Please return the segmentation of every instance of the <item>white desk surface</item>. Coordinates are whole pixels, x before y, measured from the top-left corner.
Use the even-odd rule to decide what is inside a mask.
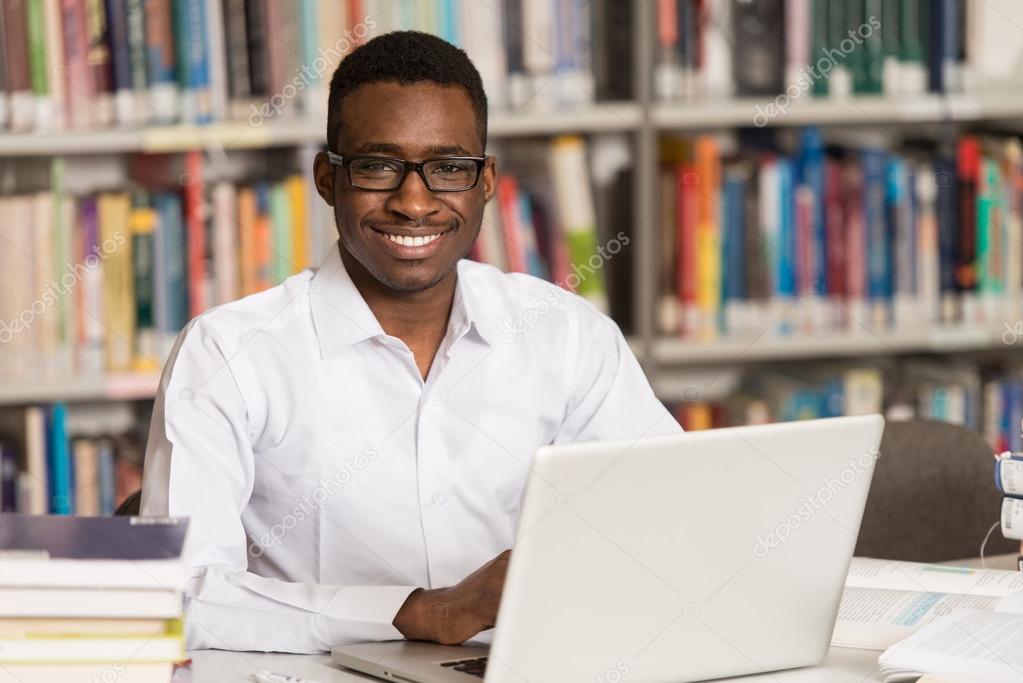
[[[298,677],[314,683],[352,683],[378,680],[349,672],[331,663],[329,655],[297,655],[218,651],[192,651],[192,683],[236,683],[251,681],[250,673],[262,669]],[[725,680],[741,681],[745,683],[771,682],[776,683],[864,683],[881,681],[877,666],[880,651],[842,648],[835,647],[830,650],[824,662],[819,666]],[[1016,555],[1003,555],[989,558],[985,564],[989,568],[1016,569]],[[969,559],[942,564],[965,566],[980,566],[980,560]]]
[[[353,683],[379,680],[348,672],[331,663],[329,655],[296,655],[217,651],[192,651],[192,683],[238,683],[251,681],[250,674],[256,670],[263,669],[302,678],[314,683]],[[881,682],[876,664],[881,652],[841,648],[832,648],[826,659],[820,666],[725,680],[732,680],[753,683],[765,682],[780,683],[854,683]]]

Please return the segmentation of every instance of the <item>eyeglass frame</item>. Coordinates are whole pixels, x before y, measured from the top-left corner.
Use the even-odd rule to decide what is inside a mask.
[[[425,187],[432,192],[464,192],[474,189],[478,184],[487,160],[488,156],[453,156],[437,157],[415,162],[393,157],[386,157],[371,155],[344,155],[328,150],[326,152],[328,161],[333,165],[344,169],[350,186],[361,191],[374,192],[394,192],[401,188],[410,170],[414,170],[423,181]],[[477,169],[475,180],[469,187],[462,189],[434,189],[426,177],[424,170],[425,165],[429,163],[443,160],[470,160],[476,162]],[[403,172],[395,187],[388,189],[362,187],[355,184],[351,176],[351,163],[358,159],[371,159],[396,162],[403,165]]]

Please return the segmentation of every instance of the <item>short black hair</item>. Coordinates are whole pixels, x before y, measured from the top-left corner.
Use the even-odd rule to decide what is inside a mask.
[[[479,72],[464,51],[436,36],[418,31],[395,31],[378,36],[357,48],[342,60],[332,76],[329,93],[327,129],[327,145],[333,152],[340,133],[342,105],[345,97],[362,85],[380,82],[395,82],[404,85],[427,81],[442,85],[460,86],[466,91],[472,104],[482,145],[485,147],[487,132],[487,99]]]

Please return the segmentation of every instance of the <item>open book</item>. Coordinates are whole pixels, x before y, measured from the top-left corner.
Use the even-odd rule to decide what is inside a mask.
[[[1023,572],[967,568],[863,558],[853,558],[848,575],[832,640],[834,646],[883,650],[908,637],[921,627],[945,615],[965,610],[983,610],[1023,614],[1023,595],[1012,596],[1023,591]]]
[[[965,610],[943,617],[923,627],[911,636],[886,650],[878,661],[884,683],[914,681],[923,674],[935,674],[955,683],[1017,683],[1023,679],[1023,615],[1001,612]]]

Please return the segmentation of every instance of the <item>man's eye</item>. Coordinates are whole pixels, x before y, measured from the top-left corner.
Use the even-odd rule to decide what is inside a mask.
[[[369,162],[362,165],[360,170],[373,173],[393,171],[395,170],[393,166],[389,164],[381,162]]]

